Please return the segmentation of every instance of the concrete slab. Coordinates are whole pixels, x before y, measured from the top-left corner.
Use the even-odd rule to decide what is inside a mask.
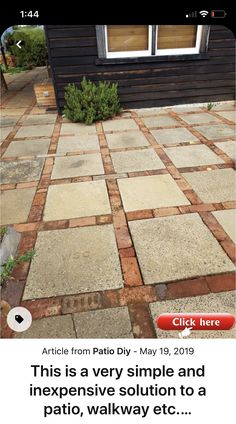
[[[102,122],[103,127],[104,131],[108,132],[111,131],[119,131],[126,130],[139,129],[138,125],[136,123],[133,119],[128,119],[130,118],[126,119],[119,119],[109,120]]]
[[[32,140],[12,141],[7,149],[4,154],[3,157],[13,157],[30,156],[45,155],[47,154],[50,142],[50,139],[43,139],[39,140]]]
[[[233,109],[233,111],[229,111],[219,112],[217,110],[218,115],[219,115],[235,123],[236,117],[236,113]]]
[[[23,125],[40,125],[51,124],[55,124],[56,118],[57,118],[57,114],[56,114],[46,113],[48,114],[34,115],[29,115],[24,121]]]
[[[212,212],[215,217],[218,221],[225,231],[233,241],[236,245],[236,210],[234,209],[230,209],[228,210],[224,210],[220,211]]]
[[[24,299],[47,297],[96,291],[110,289],[114,289],[122,287],[123,283],[114,232],[112,224],[111,225],[94,226],[39,232],[35,247],[37,254],[31,264],[24,294]]]
[[[15,136],[15,138],[28,138],[45,136],[46,137],[51,137],[53,132],[54,126],[53,124],[48,124],[46,125],[26,125],[21,127],[17,132]]]
[[[149,146],[149,144],[146,138],[143,133],[137,130],[130,131],[126,132],[124,132],[107,134],[106,137],[108,145],[110,149],[121,148],[137,147],[142,146]]]
[[[229,110],[234,110],[235,108],[235,101],[226,101],[224,102],[218,102],[214,104],[214,108],[213,109],[214,111],[218,111],[219,109],[219,111],[224,110],[222,111]]]
[[[187,145],[189,146],[184,146],[172,147],[164,149],[166,153],[172,161],[176,167],[188,167],[205,165],[216,164],[224,163],[225,162],[205,145],[197,145],[193,146]]]
[[[156,326],[155,321],[156,317],[163,313],[226,313],[235,314],[235,291],[219,293],[212,293],[208,295],[199,296],[167,301],[150,303],[150,308],[154,323],[155,331],[156,329],[157,338],[179,338],[178,331],[167,331],[161,330]],[[224,331],[192,331],[188,338],[205,338],[209,339],[216,338],[236,338],[236,326],[230,330]]]
[[[9,134],[12,131],[13,127],[3,127],[5,128],[1,128],[0,135],[0,141],[6,140],[5,139]]]
[[[108,195],[105,181],[101,180],[99,181],[95,181],[78,183],[49,186],[44,213],[44,221],[65,219],[106,214],[112,213],[111,212]]]
[[[73,315],[77,337],[80,338],[117,338],[115,339],[124,338],[133,338],[132,329],[128,309],[127,307],[119,307],[108,309],[100,310],[78,313]]]
[[[190,278],[205,275],[216,274],[222,272],[231,271],[235,269],[233,264],[212,234],[204,224],[198,214],[189,214],[128,222],[131,232],[145,284],[154,284]]]
[[[64,157],[56,157],[52,173],[52,179],[57,179],[70,177],[83,176],[104,174],[104,170],[102,162],[101,156],[98,152],[97,154],[92,154],[80,155]]]
[[[21,189],[2,191],[0,195],[1,201],[1,225],[17,223],[22,223],[26,222],[30,211],[30,209],[36,189],[34,188],[24,188],[26,189]]]
[[[39,179],[41,174],[44,161],[44,158],[36,158],[38,159],[28,160],[12,161],[4,162],[2,161],[0,165],[1,183],[3,184],[16,183],[30,181],[34,181]]]
[[[76,334],[74,328],[73,321],[71,315],[66,315],[64,316],[56,316],[44,318],[36,320],[33,320],[31,327],[27,331],[20,333],[15,333],[14,338],[18,338],[25,339],[29,338],[36,339],[43,339],[52,338],[56,339],[61,338],[76,338]]]
[[[154,176],[150,176],[121,179],[117,180],[125,211],[131,211],[149,209],[172,206],[185,205],[191,204],[189,202],[170,175],[158,175]]]
[[[138,116],[143,117],[150,116],[154,116],[168,114],[168,109],[160,107],[155,107],[153,108],[147,108],[133,109],[137,114]]]
[[[153,130],[151,132],[159,144],[167,144],[167,145],[171,144],[175,144],[188,142],[195,141],[199,141],[195,136],[190,133],[187,129],[183,128],[175,128],[171,129],[167,129]]]
[[[10,127],[15,125],[18,120],[19,120],[19,116],[17,116],[11,115],[13,116],[1,116],[0,119],[0,123],[1,127],[6,127],[10,126]]]
[[[99,150],[99,145],[98,138],[96,134],[85,134],[81,135],[73,136],[68,136],[60,137],[59,140],[57,149],[57,153],[60,154],[65,154],[69,152],[73,152],[89,150]]]
[[[19,243],[22,235],[13,228],[14,227],[8,226],[4,235],[0,243],[0,269],[2,272],[2,265],[6,263],[9,257],[11,256],[15,257]]]
[[[230,140],[231,141],[219,142],[214,144],[218,147],[230,157],[235,161],[236,161],[236,141]]]
[[[205,123],[216,122],[220,123],[221,121],[216,117],[210,114],[206,113],[196,113],[192,114],[183,114],[181,115],[181,119],[182,119],[189,124],[196,124]]]
[[[90,125],[86,125],[81,123],[63,123],[61,127],[61,131],[60,134],[63,135],[73,135],[96,134],[96,128],[95,124]]]
[[[189,182],[193,189],[198,195],[204,203],[212,203],[230,201],[236,200],[235,170],[231,169],[219,169],[221,170],[204,171],[185,173],[182,174],[185,179]]]
[[[235,133],[234,128],[231,126],[223,123],[221,124],[216,124],[196,127],[196,129],[208,139],[211,140],[218,139],[226,137],[234,137]]]
[[[154,150],[150,149],[144,149],[142,150],[137,150],[122,152],[115,152],[111,153],[111,156],[115,171],[119,173],[126,172],[146,171],[147,170],[163,169],[166,167],[161,160],[157,155]]]
[[[198,106],[196,106],[193,104],[186,104],[184,105],[178,105],[171,107],[171,111],[172,110],[177,113],[194,112],[201,112],[203,108],[203,104]]]
[[[180,123],[175,119],[167,115],[165,116],[159,116],[147,117],[143,118],[143,121],[145,125],[149,128],[163,127],[168,126],[180,126]]]
[[[26,108],[25,107],[22,107],[18,108],[14,108],[16,109],[12,108],[13,109],[7,108],[2,108],[1,111],[1,115],[4,116],[16,116],[16,115],[20,117],[22,115],[23,115],[26,110]]]

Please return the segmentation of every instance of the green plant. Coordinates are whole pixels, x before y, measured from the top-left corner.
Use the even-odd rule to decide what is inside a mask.
[[[211,102],[207,104],[207,109],[210,110],[214,107],[214,104]]]
[[[121,108],[118,96],[117,88],[117,84],[108,82],[99,82],[97,85],[84,77],[80,85],[80,89],[75,86],[75,84],[68,84],[65,90],[65,98],[66,104],[64,109],[64,113],[67,118],[74,122],[83,122],[90,126],[94,122],[107,119],[121,112]]]
[[[43,29],[36,27],[26,27],[24,28],[17,29],[11,34],[7,35],[6,39],[7,51],[16,57],[15,58],[17,67],[25,67],[30,68],[34,66],[42,66],[46,64],[47,56],[47,50],[45,36]],[[19,49],[16,44],[20,39],[22,47],[23,48]]]
[[[21,263],[26,262],[32,259],[35,255],[35,250],[33,249],[26,252],[26,253],[15,258],[12,256],[10,256],[6,262],[2,265],[1,270],[0,279],[2,284],[10,277],[13,271],[16,266],[17,265]]]
[[[26,70],[28,68],[24,67],[14,67],[8,66],[7,70],[4,65],[1,65],[1,68],[4,73],[14,74],[19,73]]]
[[[8,227],[6,226],[4,226],[0,228],[0,240],[2,241],[3,238],[6,233],[7,235]]]

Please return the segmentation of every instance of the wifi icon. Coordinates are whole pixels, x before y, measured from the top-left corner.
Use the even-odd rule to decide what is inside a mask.
[[[209,12],[205,10],[203,10],[199,12],[200,15],[205,18],[208,14]]]

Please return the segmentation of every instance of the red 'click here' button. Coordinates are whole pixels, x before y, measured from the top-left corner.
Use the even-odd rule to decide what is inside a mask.
[[[209,314],[197,313],[193,314],[189,313],[175,313],[171,314],[169,313],[165,313],[160,315],[156,319],[156,324],[160,329],[165,330],[183,330],[187,327],[193,330],[230,330],[235,324],[235,318],[233,315],[226,313],[207,313]]]

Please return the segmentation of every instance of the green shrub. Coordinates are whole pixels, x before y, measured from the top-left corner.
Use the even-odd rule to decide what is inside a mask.
[[[81,83],[80,89],[75,86],[75,84],[68,84],[65,90],[65,98],[66,104],[64,109],[64,113],[67,118],[74,122],[83,122],[89,125],[99,120],[105,120],[121,112],[121,108],[117,91],[117,84],[108,82],[102,82],[100,81],[98,85],[88,80],[84,77]]]
[[[34,66],[43,66],[46,64],[47,56],[47,49],[44,30],[40,28],[30,28],[25,28],[17,29],[11,34],[6,37],[7,43],[7,49],[10,53],[14,55],[16,60],[16,66],[21,67],[25,67],[30,68]],[[16,47],[16,42],[22,39],[22,48]]]

